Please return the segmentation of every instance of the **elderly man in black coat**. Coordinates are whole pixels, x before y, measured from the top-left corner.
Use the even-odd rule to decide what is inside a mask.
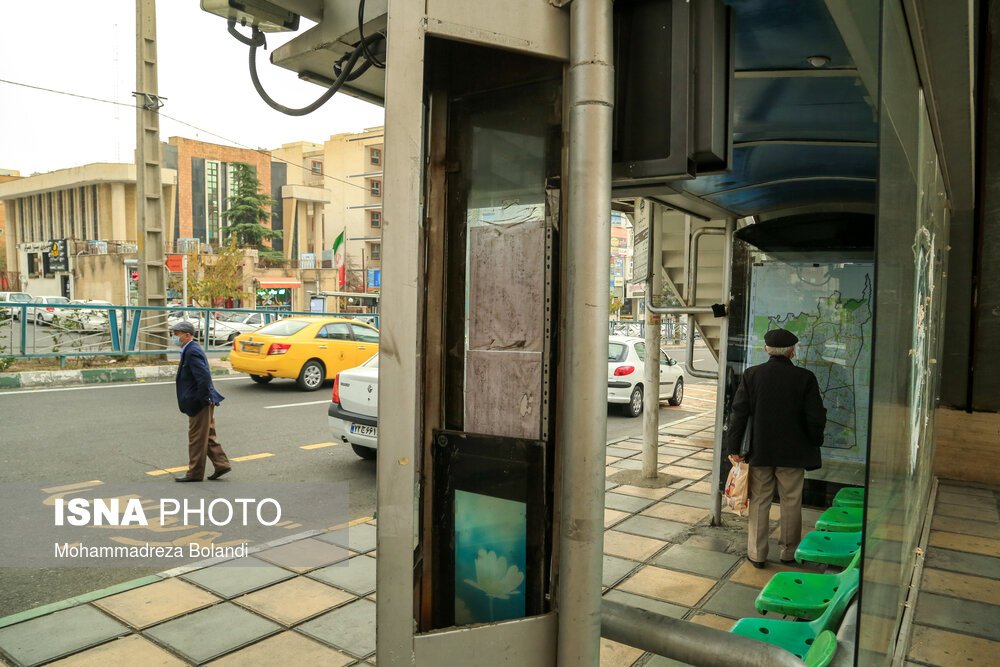
[[[745,457],[749,464],[748,559],[757,568],[763,568],[768,554],[769,514],[776,484],[781,504],[779,548],[781,563],[794,563],[794,553],[801,538],[801,506],[804,471],[820,468],[826,414],[815,375],[809,370],[795,366],[792,362],[797,336],[784,329],[774,329],[765,334],[765,350],[770,356],[768,362],[746,369],[733,400],[724,438],[727,451],[736,462],[743,461],[741,451],[745,432],[750,422],[749,452]]]

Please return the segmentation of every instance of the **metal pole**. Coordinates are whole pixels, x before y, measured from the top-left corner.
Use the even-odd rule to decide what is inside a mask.
[[[721,526],[722,501],[721,488],[721,464],[723,457],[722,447],[723,427],[725,420],[724,408],[725,404],[725,383],[728,352],[728,325],[729,319],[727,315],[721,322],[718,356],[719,365],[713,451],[711,524]],[[733,244],[736,222],[734,218],[727,218],[725,227],[724,250],[722,268],[722,297],[728,313],[731,295]]]
[[[705,235],[721,235],[725,233],[725,229],[716,227],[702,227],[693,232],[690,239],[691,249],[689,260],[687,280],[689,288],[688,293],[688,302],[691,307],[696,303],[696,296],[698,273],[697,269],[699,242],[701,237]],[[706,379],[718,379],[718,373],[696,369],[694,365],[694,340],[695,326],[693,321],[689,316],[687,334],[685,368],[689,374],[694,377]]]
[[[568,74],[568,160],[565,277],[565,335],[561,345],[562,363],[561,394],[558,406],[562,466],[559,549],[557,664],[566,666],[599,665],[600,655],[601,596],[606,425],[606,358],[599,352],[608,345],[607,310],[609,275],[611,194],[610,181],[612,112],[613,107],[612,0],[575,0],[570,6],[570,60]]]
[[[183,278],[183,304],[186,308],[188,305],[188,261],[186,253],[182,256]]]
[[[773,645],[706,626],[665,616],[643,609],[605,600],[602,605],[602,618],[601,633],[602,637],[692,665],[710,667],[722,665],[729,667],[803,667],[805,663],[788,651]]]
[[[659,353],[661,341],[660,326],[661,316],[647,308],[645,318],[645,343],[643,415],[642,477],[646,479],[656,479],[658,470],[658,419],[660,374]],[[644,214],[648,216],[649,226],[650,263],[646,288],[646,300],[649,304],[661,291],[661,240],[657,217],[654,213],[652,202],[639,202],[636,215]]]

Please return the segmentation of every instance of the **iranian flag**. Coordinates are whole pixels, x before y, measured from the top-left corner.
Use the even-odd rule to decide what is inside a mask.
[[[338,286],[343,287],[346,283],[346,273],[344,247],[346,229],[336,238],[333,244],[334,260],[334,265],[338,271]]]

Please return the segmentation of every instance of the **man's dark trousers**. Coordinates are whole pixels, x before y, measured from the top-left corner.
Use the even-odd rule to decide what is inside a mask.
[[[194,479],[204,479],[206,457],[211,460],[216,471],[230,468],[230,463],[220,444],[216,438],[214,415],[214,405],[206,405],[197,415],[189,418],[189,465],[187,477]]]

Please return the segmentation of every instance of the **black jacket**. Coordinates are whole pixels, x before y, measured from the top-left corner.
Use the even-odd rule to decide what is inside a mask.
[[[175,380],[178,405],[179,410],[190,417],[194,417],[206,406],[210,404],[218,404],[224,399],[215,389],[212,381],[210,369],[206,355],[198,343],[192,340],[182,349]]]
[[[815,375],[809,370],[795,366],[786,356],[772,356],[768,362],[746,369],[733,399],[729,420],[723,437],[728,454],[739,454],[748,418],[753,415],[749,462],[751,466],[770,466],[800,468],[811,470],[821,467],[820,447],[823,443],[826,414]]]

